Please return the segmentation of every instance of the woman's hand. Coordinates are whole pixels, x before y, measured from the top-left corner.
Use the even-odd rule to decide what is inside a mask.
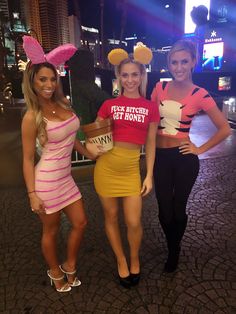
[[[153,184],[152,179],[152,177],[147,176],[144,180],[142,186],[141,192],[141,196],[146,196],[152,189]]]
[[[179,151],[184,155],[186,154],[190,154],[199,155],[200,154],[200,150],[196,145],[191,142],[187,141],[184,142],[183,141],[179,147]]]
[[[86,142],[84,146],[80,141],[76,139],[74,145],[74,149],[77,151],[82,155],[87,157],[87,158],[92,160],[96,160],[98,156],[99,156],[105,152],[102,145],[97,144],[93,143],[88,140]]]
[[[88,152],[89,152],[90,158],[90,159],[95,160],[100,156],[106,152],[106,150],[104,150],[103,146],[98,144],[96,144],[88,140],[87,140],[85,145]]]
[[[37,196],[35,192],[31,194],[30,193],[29,199],[30,197],[30,203],[32,211],[37,214],[46,214],[45,207],[43,201]]]

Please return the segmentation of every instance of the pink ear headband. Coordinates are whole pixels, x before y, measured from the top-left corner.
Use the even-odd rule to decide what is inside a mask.
[[[73,55],[77,50],[77,49],[74,45],[70,44],[65,44],[58,47],[54,49],[50,52],[47,54],[44,53],[43,49],[36,39],[30,36],[23,35],[23,47],[28,58],[31,60],[32,64],[38,64],[42,63],[47,62],[55,66],[55,67],[59,65],[63,64],[73,56]]]

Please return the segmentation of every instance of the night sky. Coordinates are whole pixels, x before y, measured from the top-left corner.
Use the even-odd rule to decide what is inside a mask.
[[[160,48],[161,46],[171,44],[183,32],[183,17],[181,20],[181,16],[183,11],[183,5],[181,0],[176,1],[158,0],[127,0],[127,17],[124,35],[124,37],[129,37],[135,34],[147,45]],[[106,37],[120,39],[121,19],[121,10],[119,4],[121,0],[104,0],[104,32]],[[78,0],[81,14],[82,25],[95,28],[100,29],[100,0]],[[73,1],[70,0],[69,9],[69,14],[73,14]],[[170,4],[169,10],[164,7],[166,3]]]

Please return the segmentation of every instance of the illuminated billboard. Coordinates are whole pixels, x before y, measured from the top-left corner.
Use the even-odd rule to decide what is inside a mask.
[[[225,76],[223,77],[219,77],[218,80],[218,90],[221,91],[226,91],[231,90],[231,77],[229,76]]]
[[[214,43],[208,43],[203,45],[203,65],[202,63],[203,70],[210,70],[217,71],[221,69],[222,68],[222,64],[224,52],[224,43],[222,42],[218,42]]]
[[[193,8],[194,7],[198,7],[196,6],[202,5],[206,6],[208,10],[208,18],[209,20],[210,4],[210,0],[185,0],[185,25],[184,30],[185,34],[190,33],[194,33],[196,26],[192,20],[191,16],[191,12]]]

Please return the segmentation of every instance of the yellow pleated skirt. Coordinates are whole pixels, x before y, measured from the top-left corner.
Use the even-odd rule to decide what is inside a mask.
[[[115,146],[113,149],[102,155],[98,159],[95,166],[94,173],[94,183],[96,191],[100,196],[105,197],[120,197],[136,195],[140,195],[141,186],[140,165],[139,167],[140,154],[140,150],[136,150],[123,148]]]

